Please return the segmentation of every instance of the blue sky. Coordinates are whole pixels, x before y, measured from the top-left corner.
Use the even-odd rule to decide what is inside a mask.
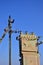
[[[43,40],[43,0],[0,0],[0,37],[1,37],[4,31],[3,32],[4,28],[6,28],[8,25],[8,16],[11,15],[13,19],[14,17],[15,21],[13,25],[11,26],[13,26],[12,29],[14,30],[18,30],[16,29],[24,31],[22,32],[24,33],[26,31],[30,32],[28,33],[33,32],[37,35],[42,36],[41,40]],[[8,50],[9,46],[8,37],[8,32],[5,37],[0,44],[0,65],[8,65],[8,57],[9,59],[8,55],[9,51],[8,52],[9,48]],[[14,34],[13,32],[12,37],[12,65],[19,65],[19,43],[16,39],[16,36],[20,35],[18,34]],[[40,65],[43,65],[43,44],[39,46],[40,60]]]

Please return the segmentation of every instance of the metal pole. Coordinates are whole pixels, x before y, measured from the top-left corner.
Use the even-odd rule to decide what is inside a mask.
[[[11,65],[11,34],[9,30],[9,65]]]
[[[11,65],[11,40],[12,28],[11,30],[12,26],[12,23],[14,23],[14,20],[11,19],[11,16],[9,16],[8,22],[8,26],[9,32],[8,30],[9,36],[9,65]]]
[[[9,19],[8,23],[9,33],[9,65],[11,65],[11,27],[10,16]]]
[[[11,65],[11,32],[9,30],[9,65]]]

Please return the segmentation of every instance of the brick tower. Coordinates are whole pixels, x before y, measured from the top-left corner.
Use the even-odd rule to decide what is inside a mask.
[[[37,42],[38,44],[37,39],[38,39],[36,35],[34,33],[28,34],[29,33],[23,34],[22,33],[19,35],[20,36],[16,38],[19,40],[19,45],[20,57],[20,65],[40,65],[39,60],[40,62],[39,57],[38,49]]]

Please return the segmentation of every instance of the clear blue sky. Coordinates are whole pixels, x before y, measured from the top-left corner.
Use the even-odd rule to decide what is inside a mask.
[[[23,32],[27,31],[30,32],[28,33],[33,32],[37,35],[43,36],[43,0],[0,0],[0,37],[1,37],[4,31],[3,31],[5,27],[6,29],[8,22],[8,16],[11,15],[13,19],[14,17],[15,21],[13,25],[13,29],[12,27],[13,30],[19,29],[17,30],[22,30]],[[5,37],[2,41],[0,45],[0,65],[8,65],[8,56],[9,50],[8,52],[9,48],[8,50],[9,46],[8,37],[8,32]],[[20,35],[18,34],[12,34],[12,65],[19,65],[19,43],[16,39],[16,36]],[[40,65],[43,65],[43,44],[39,46],[40,58]]]

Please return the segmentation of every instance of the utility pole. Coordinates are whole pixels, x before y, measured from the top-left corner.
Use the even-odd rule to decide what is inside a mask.
[[[9,37],[9,65],[13,65],[11,63],[11,37],[12,33],[21,33],[21,31],[15,30],[13,32],[12,27],[13,22],[14,24],[14,19],[11,18],[11,16],[9,16],[8,23],[8,27],[4,29],[4,32],[1,38],[0,39],[0,43],[2,41],[8,31]]]
[[[14,23],[14,19],[13,21],[9,15],[8,26],[9,32],[8,30],[9,36],[9,65],[11,65],[11,40],[12,28],[11,30],[12,26],[12,23]]]

